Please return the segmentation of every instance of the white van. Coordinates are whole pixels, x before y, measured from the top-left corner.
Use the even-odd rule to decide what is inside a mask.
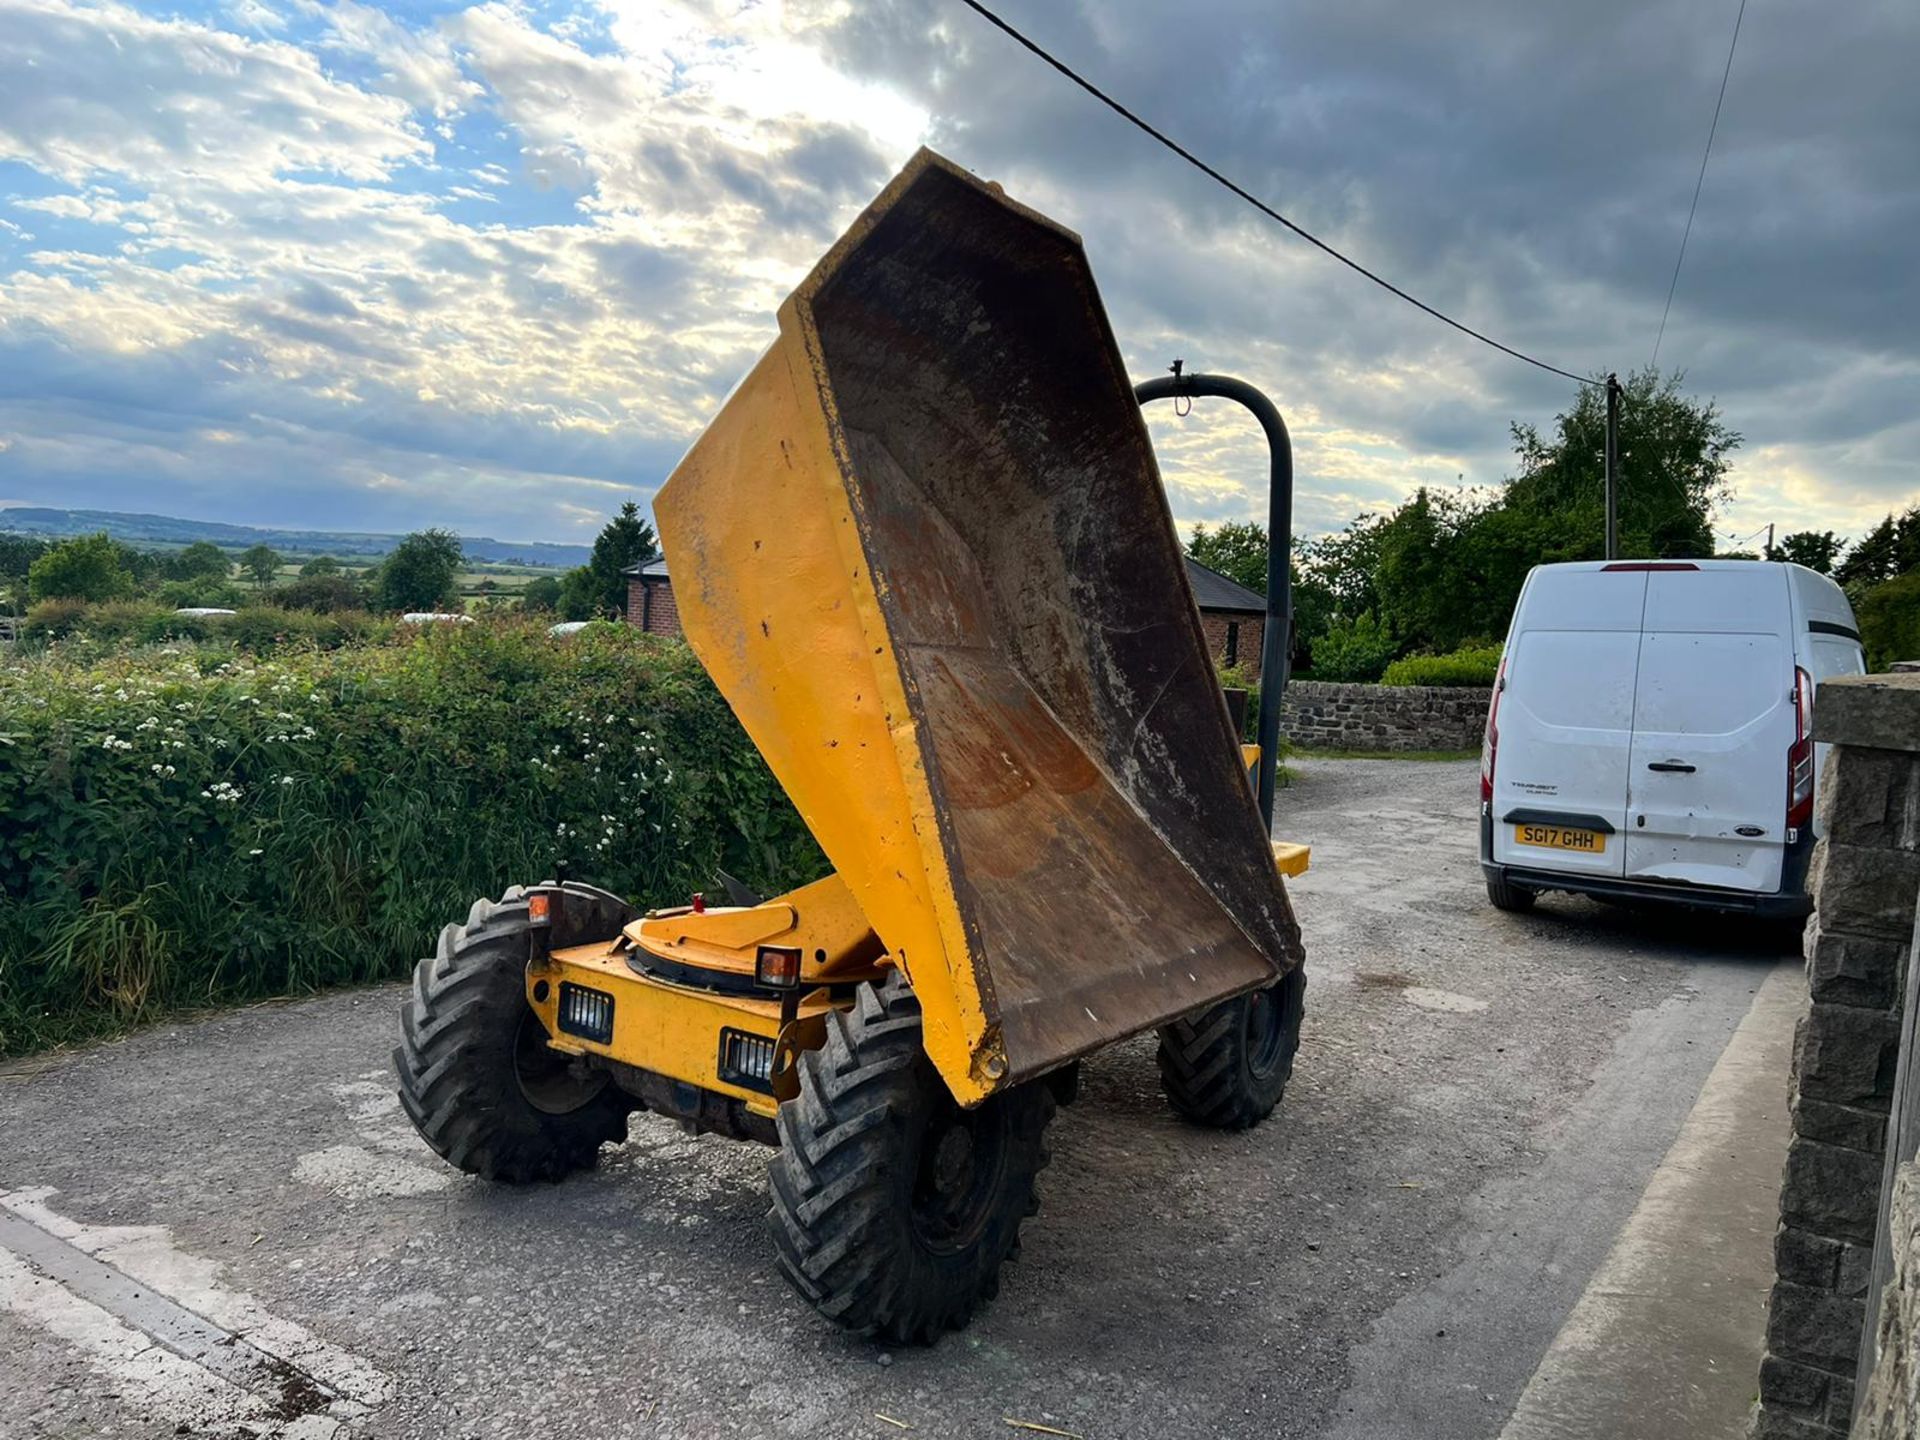
[[[1518,599],[1488,716],[1481,771],[1481,857],[1491,903],[1504,910],[1526,910],[1544,890],[1675,901],[1717,910],[1792,917],[1810,911],[1805,880],[1813,839],[1813,790],[1819,760],[1810,736],[1816,685],[1831,676],[1865,671],[1855,618],[1838,584],[1802,566],[1767,561],[1573,562],[1535,567]]]

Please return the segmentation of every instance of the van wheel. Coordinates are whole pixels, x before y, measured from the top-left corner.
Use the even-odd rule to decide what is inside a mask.
[[[1511,883],[1502,876],[1488,875],[1486,883],[1489,902],[1498,910],[1510,913],[1523,913],[1533,909],[1538,892]]]

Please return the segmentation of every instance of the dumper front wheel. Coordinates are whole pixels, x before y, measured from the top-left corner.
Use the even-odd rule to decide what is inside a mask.
[[[464,925],[444,927],[433,955],[420,961],[402,1008],[402,1034],[393,1056],[402,1105],[424,1140],[451,1165],[482,1178],[516,1184],[555,1180],[592,1164],[602,1144],[623,1139],[634,1102],[603,1074],[577,1074],[569,1058],[548,1048],[545,1031],[527,1003],[523,987],[529,952],[529,915],[523,892],[516,887],[498,903],[478,901]]]
[[[919,1004],[898,978],[880,987],[861,985],[854,1007],[830,1016],[826,1045],[799,1058],[800,1095],[779,1107],[780,1152],[770,1164],[771,1229],[781,1272],[820,1313],[854,1332],[900,1343],[928,1343],[967,1322],[978,1303],[996,1294],[1000,1267],[1015,1251],[1021,1221],[1037,1210],[1036,1176],[1049,1159],[1043,1136],[1056,1104],[1044,1082],[998,1093],[970,1111],[957,1105],[923,1053]]]
[[[1213,1128],[1242,1130],[1264,1119],[1279,1103],[1291,1074],[1304,1016],[1305,968],[1297,967],[1277,983],[1161,1028],[1158,1057],[1163,1089],[1174,1110],[1186,1120]]]

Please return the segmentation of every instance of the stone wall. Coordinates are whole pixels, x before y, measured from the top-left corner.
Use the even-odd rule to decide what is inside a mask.
[[[1819,786],[1825,834],[1816,852],[1810,879],[1817,907],[1804,937],[1811,1006],[1796,1035],[1791,1136],[1776,1237],[1776,1272],[1753,1433],[1755,1440],[1817,1440],[1848,1435],[1878,1212],[1886,1132],[1898,1061],[1901,994],[1920,885],[1920,675],[1878,675],[1825,682],[1815,702],[1815,738],[1835,744]]]
[[[1858,1440],[1910,1440],[1920,1433],[1920,1163],[1909,1163],[1898,1170],[1892,1200],[1890,1231],[1893,1274],[1883,1298],[1878,1338],[1878,1358],[1861,1408]]]
[[[1399,751],[1476,751],[1481,744],[1491,693],[1489,688],[1459,687],[1388,686],[1311,681],[1291,681],[1284,697],[1281,730],[1295,749],[1345,749]]]

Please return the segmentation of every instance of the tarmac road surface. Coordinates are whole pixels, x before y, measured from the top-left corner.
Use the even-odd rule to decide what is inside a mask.
[[[1149,1038],[1090,1060],[1080,1102],[1057,1119],[1043,1205],[992,1306],[932,1349],[886,1351],[821,1323],[777,1279],[763,1230],[765,1152],[642,1116],[595,1172],[531,1191],[499,1189],[451,1172],[416,1140],[393,1099],[388,1067],[399,989],[343,993],[158,1027],[126,1040],[0,1072],[0,1436],[410,1437],[1021,1436],[1011,1420],[1086,1437],[1494,1437],[1528,1393],[1531,1435],[1568,1369],[1561,1333],[1604,1334],[1572,1316],[1597,1269],[1647,1268],[1628,1222],[1670,1150],[1709,1074],[1787,948],[1778,934],[1555,897],[1524,918],[1488,908],[1477,866],[1473,763],[1306,761],[1280,798],[1278,832],[1314,844],[1313,870],[1292,886],[1310,954],[1306,1036],[1283,1110],[1255,1131],[1227,1136],[1182,1126],[1161,1101]],[[1785,1101],[1776,1045],[1721,1067]]]

